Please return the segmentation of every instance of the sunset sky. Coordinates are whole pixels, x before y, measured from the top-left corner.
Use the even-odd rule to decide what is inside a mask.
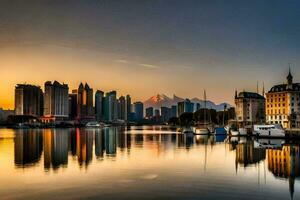
[[[261,85],[264,80],[267,91],[272,85],[284,82],[288,71],[288,63],[291,63],[294,80],[300,82],[300,5],[300,0],[253,0],[249,1],[231,0],[229,5],[225,0],[96,0],[77,1],[73,0],[18,0],[2,0],[0,6],[0,107],[13,108],[14,100],[14,86],[18,83],[26,83],[42,85],[48,80],[56,80],[69,84],[70,89],[76,88],[80,82],[87,82],[94,90],[99,89],[104,91],[117,90],[118,95],[131,94],[134,100],[145,100],[155,94],[162,93],[171,96],[175,94],[181,97],[203,97],[203,88],[207,89],[207,97],[217,103],[226,102],[233,103],[234,89],[255,91],[257,79]]]

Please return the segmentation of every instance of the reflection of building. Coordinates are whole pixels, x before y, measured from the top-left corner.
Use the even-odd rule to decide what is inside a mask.
[[[15,88],[15,114],[18,115],[29,115],[36,116],[38,117],[43,115],[43,93],[40,87],[31,85],[22,84],[18,84]]]
[[[265,98],[261,95],[257,93],[247,92],[240,92],[238,95],[236,91],[235,97],[236,111],[236,118],[238,123],[242,126],[255,124],[264,123],[265,121]]]
[[[67,84],[60,84],[59,82],[55,81],[54,80],[53,84],[49,81],[48,80],[45,84],[44,105],[44,114],[43,121],[46,122],[61,120],[68,118],[69,114],[68,89],[69,89]]]
[[[54,130],[46,129],[44,133],[44,165],[45,169],[48,169],[52,167],[55,169],[62,165],[67,165],[68,163],[68,133],[63,131],[64,130]]]
[[[289,184],[291,196],[293,196],[294,190],[294,184],[295,178],[300,176],[300,148],[299,146],[289,145],[284,145],[282,149],[269,149],[267,150],[268,160],[268,169],[277,177],[288,178],[289,180]]]
[[[17,130],[14,145],[15,159],[15,163],[18,167],[20,165],[22,166],[30,164],[34,164],[38,162],[40,160],[41,154],[43,150],[43,137],[41,132],[40,131],[32,130],[20,130],[20,132],[18,131]]]
[[[116,131],[117,129],[116,127],[112,127],[114,128],[105,129],[105,146],[106,154],[109,155],[115,155],[116,153],[116,133],[117,135]]]
[[[254,141],[251,140],[244,143],[241,143],[237,144],[236,149],[236,162],[245,166],[245,167],[250,164],[254,164],[260,162],[260,161],[265,159],[266,155],[266,151],[264,148],[256,147]]]
[[[96,130],[95,135],[95,154],[97,158],[99,158],[103,157],[105,149],[105,132],[104,130],[106,129],[99,129],[101,130]]]
[[[267,122],[273,124],[281,124],[285,128],[300,128],[300,83],[293,83],[293,77],[289,71],[287,78],[287,83],[285,84],[277,85],[271,88],[271,89],[266,95],[266,108]]]
[[[80,132],[80,129],[76,129],[76,141],[77,145],[76,149],[76,153],[80,167],[81,166],[84,164],[87,166],[92,159],[93,149],[93,131],[89,131],[87,130]]]

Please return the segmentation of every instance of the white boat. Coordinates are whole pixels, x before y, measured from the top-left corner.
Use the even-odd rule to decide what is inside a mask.
[[[182,129],[182,133],[185,134],[194,134],[194,131],[189,127],[185,127]]]
[[[233,136],[247,136],[247,130],[244,128],[240,128],[237,130],[231,129],[230,131],[230,135]]]
[[[239,128],[239,132],[238,130],[240,136],[247,136],[247,132],[246,128]]]
[[[86,127],[90,127],[99,128],[101,127],[100,123],[95,121],[90,121],[92,122],[88,122],[86,125]]]
[[[280,124],[277,124],[273,125],[254,125],[254,129],[253,134],[257,136],[264,137],[285,137],[285,133],[283,129]]]
[[[195,134],[202,135],[206,135],[210,133],[209,129],[204,127],[202,128],[195,128]]]

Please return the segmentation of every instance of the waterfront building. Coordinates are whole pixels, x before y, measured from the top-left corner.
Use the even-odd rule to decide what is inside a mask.
[[[13,110],[5,110],[1,108],[0,109],[0,124],[3,123],[7,122],[8,117],[14,115],[15,111]]]
[[[95,116],[97,121],[99,121],[103,120],[103,113],[104,97],[104,92],[99,90],[97,90],[95,94]]]
[[[196,103],[196,110],[194,111],[196,111],[200,110],[201,106],[200,103]]]
[[[193,113],[194,109],[194,103],[193,103],[188,99],[186,99],[186,100],[182,102],[178,102],[178,117],[184,113]]]
[[[154,116],[156,117],[160,117],[160,110],[159,109],[155,109],[154,112]]]
[[[154,108],[153,107],[149,107],[147,108],[146,109],[146,118],[149,119],[153,118],[153,113],[154,115],[153,111],[154,113]]]
[[[119,115],[119,119],[124,120],[126,120],[127,119],[126,114],[127,116],[126,109],[126,98],[123,96],[122,95],[119,99],[118,104],[119,102],[118,111]]]
[[[93,99],[93,89],[89,87],[90,86],[86,83],[84,86],[81,82],[78,89],[71,92],[74,94],[76,94],[77,98],[77,120],[82,121],[94,120],[95,114],[94,116]]]
[[[174,105],[172,106],[171,107],[171,112],[170,117],[177,117],[177,107],[178,106]]]
[[[236,119],[239,125],[240,126],[244,126],[256,124],[260,124],[265,122],[265,98],[261,95],[257,93],[249,92],[240,92],[238,95],[236,90],[235,98],[236,112]]]
[[[73,94],[69,94],[69,117],[71,120],[75,120],[77,116],[77,94],[75,93],[71,93]]]
[[[105,120],[111,122],[117,119],[118,117],[118,109],[117,96],[116,98],[117,94],[116,91],[112,91],[107,93],[106,93],[104,101],[104,116]]]
[[[130,95],[126,95],[126,105],[125,109],[126,107],[125,113],[126,111],[126,116],[125,120],[128,121],[130,121],[130,116],[132,111],[131,107],[132,107],[131,103],[131,99]]]
[[[300,83],[293,83],[293,77],[291,74],[290,69],[288,75],[286,84],[282,84],[273,86],[267,94],[266,92],[266,113],[267,123],[274,124],[281,124],[285,128],[300,128]]]
[[[40,87],[38,86],[31,85],[25,84],[17,84],[15,88],[15,114],[18,115],[29,115],[39,117],[43,115],[43,93]]]
[[[69,89],[67,84],[61,84],[55,80],[52,84],[49,80],[45,83],[44,102],[44,115],[42,119],[43,122],[47,123],[67,119],[69,116],[69,98],[68,93]]]
[[[170,119],[171,109],[167,107],[161,107],[161,118],[162,122],[166,122]]]
[[[143,120],[144,115],[144,111],[143,104],[142,102],[135,102],[134,105],[134,111],[136,119],[136,121],[139,121]]]

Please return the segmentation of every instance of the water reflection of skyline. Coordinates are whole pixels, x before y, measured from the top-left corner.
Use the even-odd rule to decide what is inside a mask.
[[[196,137],[179,134],[135,134],[125,133],[125,128],[118,128],[97,129],[69,129],[21,130],[15,130],[14,149],[14,156],[15,166],[24,168],[32,166],[40,162],[42,154],[43,156],[44,166],[45,172],[51,169],[56,170],[62,167],[68,167],[68,160],[72,156],[77,162],[79,167],[88,166],[92,161],[94,156],[98,160],[116,157],[118,153],[126,152],[129,156],[132,148],[152,148],[158,151],[168,151],[169,148],[181,149],[187,151],[200,145],[211,146],[226,139],[224,136],[220,137],[196,136]],[[276,147],[275,149],[265,148],[258,141],[250,140],[244,140],[229,143],[229,150],[235,151],[235,168],[239,165],[244,168],[257,164],[262,161],[266,160],[268,164],[268,169],[275,177],[288,179],[290,183],[290,189],[293,193],[293,183],[296,178],[300,176],[300,154],[299,145],[291,145],[285,144],[280,148]]]
[[[205,135],[194,136],[172,133],[161,134],[161,130],[156,128],[160,133],[155,134],[152,129],[148,132],[144,130],[131,132],[126,128],[120,128],[90,129],[47,129],[41,130],[37,129],[17,130],[11,131],[13,137],[10,135],[8,139],[10,145],[14,150],[11,155],[12,163],[15,168],[35,168],[42,173],[41,167],[46,172],[55,171],[66,168],[60,174],[64,173],[75,168],[89,170],[94,170],[97,163],[103,167],[109,165],[114,167],[114,163],[121,167],[124,162],[126,167],[132,160],[141,159],[147,163],[149,155],[149,163],[163,161],[167,158],[177,159],[182,158],[197,164],[198,168],[205,174],[211,174],[214,167],[212,163],[228,154],[231,160],[226,161],[226,170],[222,173],[228,173],[230,169],[234,169],[237,176],[249,173],[251,171],[257,174],[257,185],[261,184],[259,180],[265,177],[267,172],[268,181],[272,177],[278,180],[285,180],[292,198],[293,197],[296,179],[300,176],[300,148],[298,144],[286,144],[281,140],[257,140],[242,138],[228,138],[224,135],[220,136],[203,136]],[[259,171],[262,167],[265,169],[260,173]],[[9,140],[9,138],[14,138],[14,140]]]

